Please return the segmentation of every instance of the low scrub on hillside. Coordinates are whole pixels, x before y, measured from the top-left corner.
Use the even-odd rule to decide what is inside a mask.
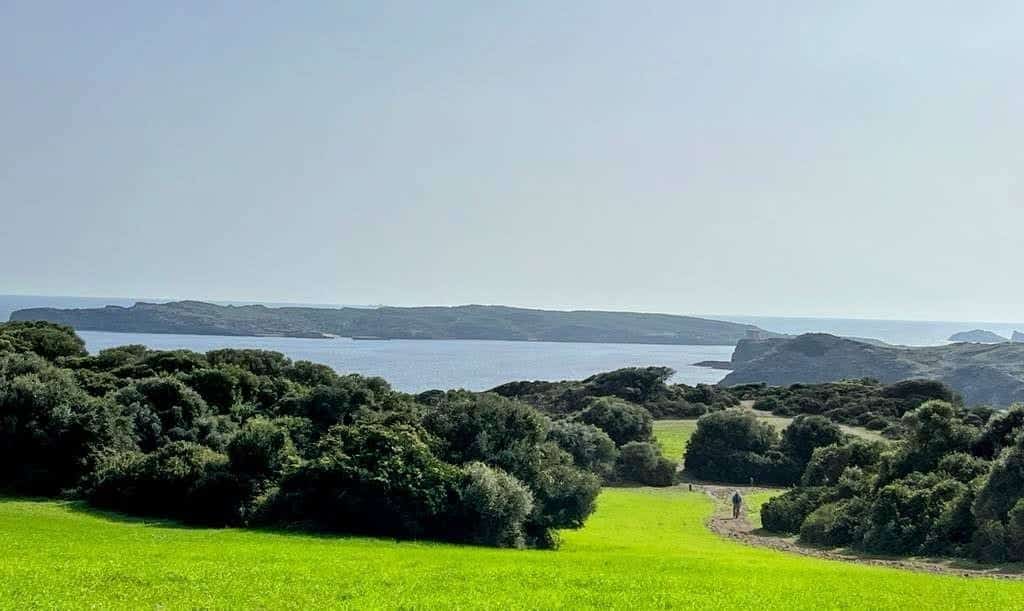
[[[850,546],[874,553],[969,556],[984,561],[1024,561],[1024,406],[1016,406],[979,424],[975,413],[968,413],[947,402],[934,399],[903,415],[900,422],[906,438],[884,447],[853,438],[815,448],[795,488],[767,502],[760,512],[765,529],[798,534],[805,543],[827,546]]]
[[[338,374],[326,366],[289,359],[278,353],[254,350],[152,351],[142,346],[124,346],[89,355],[72,329],[47,323],[0,323],[0,489],[26,494],[78,496],[97,506],[134,514],[171,517],[195,524],[284,526],[326,531],[443,539],[499,546],[553,546],[556,530],[578,528],[592,512],[601,481],[620,471],[638,479],[664,481],[663,464],[633,457],[633,444],[650,441],[650,414],[615,398],[596,402],[556,423],[530,405],[492,393],[434,392],[415,397],[394,391],[380,378]],[[631,448],[620,456],[619,444]]]
[[[762,384],[752,384],[729,387],[728,391],[739,399],[753,401],[753,409],[778,416],[821,415],[836,423],[877,431],[888,438],[900,438],[904,432],[900,422],[903,415],[930,400],[941,400],[960,407],[963,403],[960,397],[944,383],[928,380],[908,380],[887,385],[872,379],[859,379],[817,384],[795,384],[788,386],[769,386]],[[983,423],[995,410],[985,407],[977,407],[966,411],[965,415],[975,424]]]
[[[695,386],[667,383],[675,371],[667,367],[631,367],[595,375],[580,381],[563,381],[559,382],[533,381],[510,382],[494,388],[492,392],[526,402],[549,414],[568,414],[586,409],[591,402],[599,398],[615,398],[635,404],[647,410],[653,418],[695,418],[705,414],[737,405],[739,400],[728,390],[712,385],[699,384]]]

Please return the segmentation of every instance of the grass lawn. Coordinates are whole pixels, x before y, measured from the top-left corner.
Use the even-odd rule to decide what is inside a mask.
[[[661,447],[664,456],[681,464],[686,444],[696,428],[696,419],[683,420],[654,420],[654,435]]]
[[[749,520],[757,529],[762,527],[760,511],[763,504],[772,498],[783,493],[784,490],[760,492],[745,495],[744,502]]]
[[[1024,595],[1024,582],[939,576],[819,560],[748,547],[716,537],[703,524],[713,508],[706,495],[675,489],[606,489],[600,498],[600,508],[583,530],[566,533],[560,551],[518,551],[358,538],[339,538],[238,530],[191,529],[95,514],[68,503],[8,499],[0,501],[0,607],[15,609],[40,608],[369,608],[390,607],[525,608],[578,607],[627,608],[680,607],[820,609],[825,608],[1020,608]]]

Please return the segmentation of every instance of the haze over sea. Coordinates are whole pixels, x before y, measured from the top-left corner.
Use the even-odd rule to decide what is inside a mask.
[[[90,352],[125,344],[142,344],[155,349],[189,349],[201,352],[224,347],[267,349],[281,352],[293,359],[303,359],[326,364],[341,372],[382,376],[400,391],[415,392],[436,388],[487,389],[508,381],[579,379],[595,373],[628,366],[670,366],[678,372],[672,381],[689,384],[718,382],[727,372],[692,365],[703,360],[729,360],[733,346],[702,346],[454,340],[412,340],[356,341],[348,339],[318,339],[122,333],[79,331]],[[750,323],[782,333],[827,332],[841,335],[880,339],[896,345],[941,345],[951,333],[981,327],[1008,336],[1015,328],[1024,331],[1024,324],[966,322],[764,317],[711,315],[707,318]],[[101,307],[105,305],[131,306],[137,299],[15,296],[0,296],[0,320],[6,320],[13,310],[31,307]]]

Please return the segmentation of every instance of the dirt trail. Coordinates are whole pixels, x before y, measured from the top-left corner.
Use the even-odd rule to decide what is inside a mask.
[[[961,561],[950,559],[927,559],[919,558],[897,559],[869,556],[846,550],[832,550],[815,548],[798,544],[794,537],[774,536],[754,527],[747,518],[745,506],[739,519],[732,519],[730,502],[733,492],[739,490],[742,496],[773,490],[769,488],[742,486],[728,486],[704,484],[693,484],[694,490],[702,490],[715,500],[717,508],[708,522],[709,529],[721,536],[736,540],[747,545],[770,548],[781,551],[819,558],[939,574],[1010,579],[1024,578],[1021,567],[1006,566],[980,567],[976,565],[961,566]]]

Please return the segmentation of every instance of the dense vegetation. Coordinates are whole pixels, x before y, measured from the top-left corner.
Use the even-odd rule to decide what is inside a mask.
[[[943,383],[927,380],[908,380],[886,385],[872,379],[858,379],[816,384],[794,384],[787,386],[769,386],[762,384],[754,384],[729,387],[728,392],[740,399],[753,401],[754,410],[769,412],[776,416],[821,415],[836,423],[860,427],[879,432],[888,438],[900,438],[904,432],[900,421],[903,415],[930,399],[942,400],[959,406],[963,403],[959,396]],[[992,413],[992,409],[974,408],[972,418],[975,423],[980,423]]]
[[[751,325],[676,315],[593,311],[555,311],[479,305],[440,307],[313,308],[309,307],[222,306],[193,300],[163,304],[139,303],[129,308],[114,306],[89,309],[34,308],[12,312],[11,320],[24,321],[46,320],[82,330],[260,336],[321,337],[325,334],[347,337],[394,339],[480,339],[526,341],[640,343],[649,344],[734,345],[750,331],[771,335]]]
[[[584,409],[555,421],[527,404],[492,393],[432,392],[415,397],[393,391],[383,379],[337,374],[328,367],[257,350],[151,351],[141,346],[126,346],[88,355],[72,329],[47,323],[0,324],[0,488],[21,494],[79,496],[95,506],[136,514],[172,517],[196,524],[297,526],[317,530],[453,540],[500,546],[551,546],[557,530],[578,528],[593,510],[602,477],[665,482],[667,468],[651,441],[651,417],[644,409],[610,396],[590,403]]]
[[[942,400],[931,400],[902,416],[905,439],[885,447],[854,438],[814,448],[796,488],[763,505],[761,515],[765,529],[798,534],[805,543],[828,546],[850,546],[876,553],[968,556],[985,561],[1024,560],[1024,406],[1017,406],[979,422],[979,414],[968,412]]]
[[[565,414],[580,411],[596,398],[613,397],[644,407],[654,418],[692,418],[739,404],[733,393],[713,385],[699,384],[693,387],[682,384],[667,384],[674,371],[667,367],[631,367],[594,375],[581,381],[535,381],[511,382],[494,388],[491,392],[526,402],[549,414]]]
[[[820,415],[803,415],[796,417],[780,436],[771,425],[759,421],[753,413],[743,410],[730,410],[710,414],[701,418],[694,433],[687,444],[685,463],[687,472],[703,480],[739,483],[776,484],[788,485],[794,483],[805,469],[815,449],[840,442],[845,437],[837,425]]]

